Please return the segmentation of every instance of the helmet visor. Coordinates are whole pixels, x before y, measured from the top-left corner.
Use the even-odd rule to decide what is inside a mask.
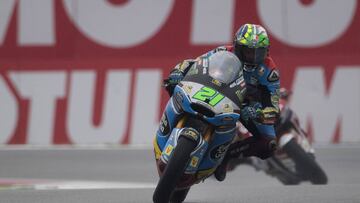
[[[255,48],[250,48],[246,46],[242,45],[236,45],[235,48],[235,53],[239,58],[241,61],[245,63],[257,65],[263,63],[265,58],[267,54],[267,48],[263,47]]]

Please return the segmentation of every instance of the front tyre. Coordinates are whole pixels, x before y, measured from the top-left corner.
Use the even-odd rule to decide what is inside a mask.
[[[190,154],[195,148],[197,144],[195,141],[180,135],[176,146],[158,183],[153,195],[153,199],[154,203],[168,203],[172,194],[173,193],[177,183],[184,171],[190,158]],[[183,196],[182,202],[185,199],[187,192]],[[180,195],[175,192],[174,195],[176,196]],[[172,197],[175,198],[177,197]]]
[[[318,164],[315,159],[303,150],[293,138],[292,140],[287,143],[283,148],[283,149],[288,155],[288,156],[292,158],[296,164],[296,167],[299,172],[303,178],[310,181],[311,183],[316,184],[327,184],[328,180],[326,174]]]
[[[171,203],[182,203],[185,199],[190,189],[191,188],[187,188],[185,189],[175,190],[172,194],[170,200]]]

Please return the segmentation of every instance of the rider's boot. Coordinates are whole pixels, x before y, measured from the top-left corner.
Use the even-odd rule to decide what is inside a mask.
[[[238,157],[242,156],[242,152],[248,148],[250,143],[252,142],[253,138],[246,138],[248,139],[234,143],[230,145],[228,150],[222,162],[217,168],[214,173],[215,178],[219,181],[223,181],[226,177],[226,175],[228,168],[228,164],[230,160],[234,158],[240,158]]]
[[[225,180],[227,171],[228,165],[230,158],[225,157],[221,164],[218,166],[214,173],[215,178],[219,181],[221,182],[221,181]]]
[[[220,165],[217,168],[214,173],[215,178],[219,181],[222,181],[226,178],[226,174],[228,169],[228,164],[231,159],[236,158],[242,157],[257,156],[261,158],[262,159],[269,157],[276,146],[275,140],[273,139],[269,139],[265,138],[261,139],[257,139],[253,137],[249,137],[244,140],[231,144],[226,154],[224,159]]]

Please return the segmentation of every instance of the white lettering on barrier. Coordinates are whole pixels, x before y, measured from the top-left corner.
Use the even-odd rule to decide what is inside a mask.
[[[274,0],[270,1],[266,0],[257,0],[258,10],[258,14],[262,22],[266,27],[276,38],[285,43],[293,46],[304,47],[315,47],[324,45],[330,43],[340,37],[350,25],[355,14],[357,1],[353,0],[340,1],[336,0],[316,0],[310,5],[302,5],[300,0],[289,0],[285,1],[281,0]]]
[[[360,87],[360,66],[351,66],[339,67],[336,71],[334,76],[328,93],[326,93],[324,74],[324,70],[320,67],[315,66],[313,67],[299,67],[296,73],[293,88],[294,95],[292,97],[291,105],[299,116],[302,124],[306,127],[307,120],[311,118],[313,126],[315,141],[329,143],[334,135],[337,122],[341,122],[340,132],[341,136],[340,142],[359,142],[360,138],[357,133],[360,132],[360,92],[358,88]]]
[[[13,134],[15,130],[18,120],[18,113],[19,109],[18,107],[18,103],[16,99],[8,87],[3,79],[2,75],[0,75],[0,143],[7,143]]]
[[[95,143],[119,143],[126,130],[128,113],[131,72],[127,70],[108,71],[106,82],[104,89],[104,100],[102,110],[102,119],[99,126],[94,126],[92,119],[94,108],[95,79],[96,75],[95,71],[76,71],[72,72],[71,77],[70,91],[68,101],[69,101],[67,119],[66,118],[68,134],[74,144]]]
[[[4,41],[4,39],[6,35],[7,29],[10,21],[11,15],[13,11],[15,6],[16,0],[1,0],[0,3],[0,45],[2,45]]]
[[[157,33],[171,14],[174,4],[174,0],[147,1],[140,1],[132,0],[123,5],[117,6],[112,4],[106,0],[63,0],[64,7],[70,18],[83,34],[95,42],[107,47],[131,47],[143,43]],[[299,0],[290,0],[285,2],[281,0],[257,0],[258,12],[262,24],[277,38],[284,43],[298,47],[316,47],[326,45],[339,38],[351,24],[355,14],[357,2],[356,0],[339,1],[335,0],[317,0],[309,5],[302,5]],[[18,41],[19,45],[26,46],[30,45],[53,46],[56,42],[55,31],[55,6],[53,0],[0,0],[0,46],[4,41],[7,29],[16,5],[18,5]],[[195,45],[228,43],[231,39],[233,32],[232,27],[234,20],[235,0],[218,1],[214,0],[194,0],[193,5],[190,40]]]
[[[221,44],[228,43],[232,40],[233,30],[232,28],[234,19],[235,5],[235,0],[224,0],[220,1],[216,0],[193,0],[193,18],[191,24],[191,35],[190,37],[191,41],[194,45],[213,44]]]
[[[127,120],[128,111],[132,111],[132,124],[130,132],[130,144],[142,144],[151,143],[152,138],[158,124],[159,102],[160,95],[159,86],[161,79],[161,70],[143,70],[137,73],[136,78],[133,109],[129,109],[130,81],[131,75],[130,71],[109,71],[106,79],[102,119],[99,126],[94,126],[92,119],[96,71],[73,71],[70,76],[70,90],[68,100],[66,126],[69,137],[75,144],[92,143],[119,143],[124,135],[129,122]],[[306,124],[308,119],[312,120],[315,141],[329,143],[334,135],[336,125],[340,120],[340,142],[360,142],[356,132],[360,132],[360,106],[360,93],[357,88],[360,84],[360,66],[341,66],[335,71],[331,85],[327,93],[325,87],[324,70],[320,67],[313,67],[300,67],[296,73],[293,88],[294,93],[291,104],[299,116],[302,123]],[[51,144],[54,132],[56,101],[65,97],[66,75],[64,71],[10,71],[9,77],[21,99],[29,99],[29,109],[28,126],[25,130],[28,144]],[[18,121],[19,104],[1,76],[0,78],[0,129],[0,143],[6,143],[14,133]]]
[[[142,43],[150,38],[157,33],[170,15],[170,13],[174,4],[174,0],[141,1],[137,0],[128,1],[124,6],[114,6],[106,0],[63,0],[65,9],[70,17],[82,33],[94,41],[102,45],[112,47],[131,47]]]
[[[50,46],[55,44],[55,31],[54,4],[54,0],[19,0],[19,35],[19,44],[24,46],[29,45],[43,45]]]
[[[29,45],[43,45],[50,46],[55,44],[54,13],[54,5],[52,0],[17,0],[0,0],[0,45],[3,43],[10,20],[12,15],[15,8],[16,2],[19,6],[18,28],[19,34],[17,35],[19,44],[24,46]]]
[[[130,135],[130,144],[147,144],[152,143],[153,137],[156,131],[159,124],[160,98],[160,87],[162,76],[162,70],[150,69],[152,70],[141,70],[137,72],[136,79],[136,84],[135,88],[134,101],[132,115],[132,123]]]
[[[29,110],[27,138],[27,142],[30,144],[51,144],[54,130],[55,117],[56,101],[64,97],[65,95],[66,74],[62,71],[33,71],[35,72],[27,71],[13,71],[9,73],[10,78],[21,98],[29,100]]]

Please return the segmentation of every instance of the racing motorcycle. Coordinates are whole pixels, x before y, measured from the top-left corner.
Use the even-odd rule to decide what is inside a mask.
[[[258,170],[262,170],[267,174],[276,177],[279,181],[285,185],[296,185],[304,181],[309,181],[313,184],[327,184],[328,179],[326,174],[315,158],[315,151],[308,139],[307,133],[301,128],[298,118],[294,111],[288,107],[287,103],[290,93],[286,89],[282,88],[280,90],[280,111],[281,109],[280,117],[275,126],[277,135],[278,149],[273,156],[265,160],[263,160],[253,157],[235,160],[230,165],[230,170],[232,170],[238,165],[244,163],[250,164]],[[252,135],[238,122],[238,135],[243,139]]]
[[[191,186],[200,182],[211,176],[222,161],[236,133],[236,122],[240,116],[240,107],[246,89],[241,68],[241,63],[233,53],[224,51],[216,53],[209,57],[202,58],[193,64],[181,82],[175,86],[173,93],[166,106],[160,122],[160,126],[154,140],[154,150],[157,168],[160,178],[153,194],[153,201],[156,203],[175,202],[183,202]]]

